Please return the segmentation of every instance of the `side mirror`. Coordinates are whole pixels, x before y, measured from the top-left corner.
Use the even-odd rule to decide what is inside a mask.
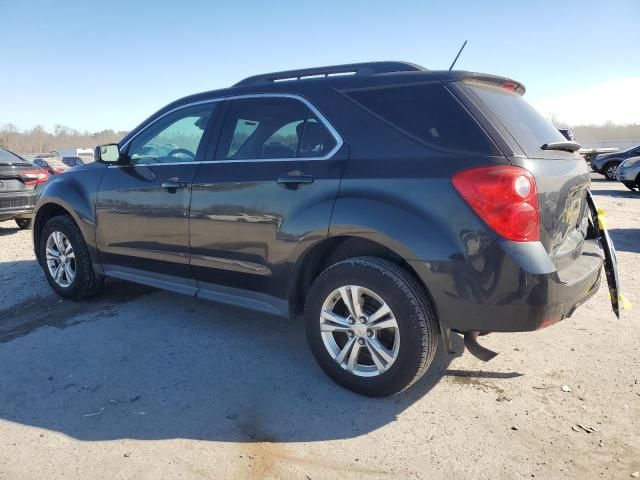
[[[107,144],[103,145],[96,146],[94,153],[94,157],[95,161],[99,162],[108,163],[117,163],[120,159],[120,152],[118,144]]]

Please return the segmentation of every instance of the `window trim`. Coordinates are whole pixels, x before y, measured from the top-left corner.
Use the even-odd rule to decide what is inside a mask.
[[[218,160],[210,160],[183,162],[171,162],[146,165],[147,166],[157,167],[167,165],[180,165],[197,164],[232,163],[289,161],[327,160],[334,156],[342,146],[344,142],[341,136],[329,121],[309,100],[302,96],[297,94],[281,93],[257,93],[255,94],[249,94],[233,95],[193,102],[176,107],[164,113],[145,125],[123,144],[119,146],[120,150],[124,150],[135,138],[148,128],[166,116],[180,110],[197,105],[209,103],[222,102],[229,100],[245,99],[250,98],[290,98],[302,102],[309,110],[315,114],[318,119],[334,138],[336,142],[334,148],[325,155],[321,157],[281,158],[258,159]],[[134,167],[136,165],[109,165],[109,168]],[[217,147],[220,138],[216,138],[214,141]]]

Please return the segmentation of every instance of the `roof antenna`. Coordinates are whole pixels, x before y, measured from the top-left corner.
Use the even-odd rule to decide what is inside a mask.
[[[465,40],[463,44],[455,58],[453,62],[449,68],[449,70],[452,70],[460,55],[465,47],[467,43],[467,40]]]

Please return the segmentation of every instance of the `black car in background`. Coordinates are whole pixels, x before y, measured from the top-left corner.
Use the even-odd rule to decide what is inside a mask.
[[[82,165],[85,163],[81,158],[76,156],[77,157],[62,157],[62,162],[66,165],[70,167],[79,166],[77,165]]]
[[[486,361],[494,355],[476,343],[478,334],[537,330],[568,317],[598,289],[603,261],[590,213],[590,174],[576,143],[568,140],[522,98],[524,86],[508,78],[461,71],[429,71],[416,65],[399,62],[374,62],[266,74],[248,78],[230,88],[188,96],[162,108],[118,143],[97,147],[96,161],[50,179],[37,203],[33,233],[35,253],[51,286],[61,297],[78,299],[99,293],[105,277],[114,277],[286,317],[304,316],[308,342],[318,363],[338,384],[371,397],[393,394],[411,386],[429,369],[440,341],[450,349],[451,331],[462,333],[470,352]]]
[[[629,158],[640,156],[640,144],[626,149],[617,151],[610,153],[604,153],[596,155],[591,161],[591,167],[594,172],[602,174],[609,180],[613,181],[617,180],[617,168],[623,161]]]
[[[31,220],[38,187],[49,178],[47,171],[37,167],[6,149],[0,148],[0,221],[15,220],[20,229],[28,229],[31,225]]]
[[[571,128],[559,128],[558,130],[567,140],[572,141],[576,141],[575,136]]]

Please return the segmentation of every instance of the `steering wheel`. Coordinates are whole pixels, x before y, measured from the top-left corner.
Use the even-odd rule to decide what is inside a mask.
[[[195,154],[192,152],[184,148],[177,148],[175,149],[170,151],[167,155],[169,157],[173,156],[180,153],[183,154],[190,156],[193,160],[195,158]]]

